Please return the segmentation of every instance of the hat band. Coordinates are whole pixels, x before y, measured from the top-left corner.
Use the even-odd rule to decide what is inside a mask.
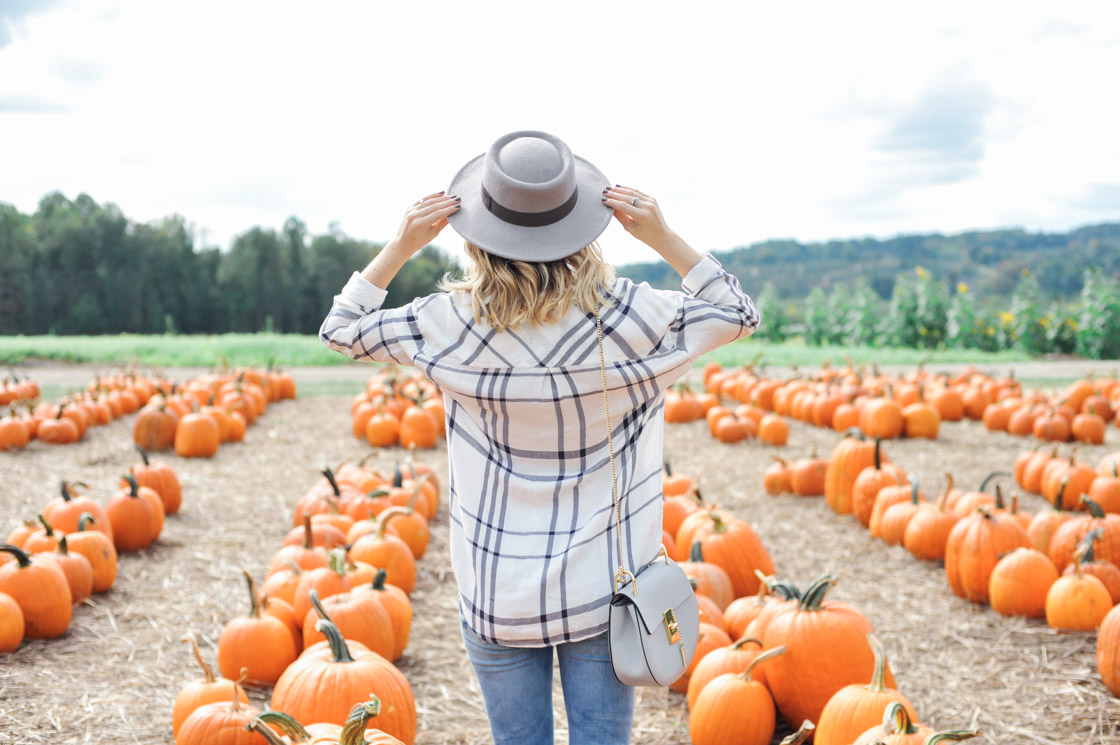
[[[573,190],[571,197],[558,207],[547,211],[530,213],[513,210],[503,206],[493,199],[484,186],[482,186],[482,201],[486,208],[497,217],[505,222],[522,227],[542,227],[556,223],[572,212],[576,204],[578,195],[578,189]]]

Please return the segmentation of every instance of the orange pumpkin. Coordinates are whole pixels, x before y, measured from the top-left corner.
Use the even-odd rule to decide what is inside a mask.
[[[48,553],[30,556],[21,549],[7,544],[0,544],[0,551],[12,554],[16,560],[0,564],[0,592],[8,595],[18,603],[24,618],[23,635],[28,638],[54,638],[64,634],[70,624],[72,609],[71,592],[65,576],[54,557]]]
[[[868,639],[874,654],[874,667],[870,683],[865,685],[852,684],[840,689],[828,700],[818,720],[814,737],[814,745],[848,745],[868,729],[880,722],[884,709],[893,702],[899,702],[913,720],[918,718],[913,706],[901,692],[886,685],[887,659],[881,644],[873,634]]]
[[[203,659],[194,636],[189,634],[182,637],[182,642],[190,644],[194,657],[203,671],[204,678],[190,681],[180,688],[174,703],[172,717],[173,737],[177,737],[178,733],[187,717],[196,709],[206,704],[230,701],[235,694],[242,704],[248,705],[250,702],[247,696],[233,680],[216,677],[210,667]]]

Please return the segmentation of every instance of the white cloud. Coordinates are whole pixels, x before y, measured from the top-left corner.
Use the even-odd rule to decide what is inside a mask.
[[[189,5],[113,0],[90,4],[69,0],[39,15],[25,16],[0,55],[0,102],[50,102],[53,113],[0,110],[7,146],[0,155],[0,198],[28,212],[52,188],[115,202],[133,219],[150,220],[178,211],[220,244],[255,224],[277,227],[295,213],[316,233],[336,219],[347,233],[376,240],[390,238],[405,204],[448,183],[458,167],[507,130],[536,127],[557,133],[614,179],[658,196],[671,225],[700,248],[724,249],[775,236],[812,239],[1011,225],[1053,228],[1120,218],[1120,206],[1089,198],[1093,185],[1114,183],[1120,160],[1115,141],[1120,112],[1109,82],[1120,65],[1120,9],[1112,3],[1081,4],[1058,11],[1018,3],[940,4],[917,11],[909,4],[870,2],[769,6],[707,2],[681,3],[391,3],[197,2]],[[613,225],[602,243],[619,262],[648,258],[649,253]],[[946,163],[915,143],[939,153],[966,153],[951,178],[936,178]],[[448,230],[439,243],[453,249],[460,241]]]

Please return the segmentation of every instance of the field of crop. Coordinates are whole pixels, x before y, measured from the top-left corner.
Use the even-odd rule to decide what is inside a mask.
[[[348,365],[340,368],[300,368],[296,382],[321,394],[275,403],[239,444],[226,446],[212,459],[184,459],[165,453],[183,483],[183,509],[168,519],[161,538],[147,550],[122,555],[117,585],[78,608],[71,629],[60,639],[29,641],[0,664],[0,742],[103,742],[170,743],[170,711],[178,688],[199,674],[180,636],[193,632],[211,661],[224,623],[248,610],[241,570],[263,577],[270,556],[291,526],[291,508],[325,466],[374,454],[369,464],[389,471],[402,454],[398,448],[375,450],[350,435],[349,397],[331,390],[359,385],[372,368]],[[901,549],[874,540],[849,516],[836,515],[818,498],[765,495],[761,475],[773,455],[792,458],[831,451],[838,434],[794,422],[788,446],[724,445],[709,438],[703,422],[666,426],[666,453],[678,470],[701,478],[705,497],[750,522],[771,552],[778,575],[803,586],[827,570],[840,576],[831,598],[851,603],[869,618],[884,645],[900,689],[911,699],[922,721],[941,729],[978,728],[981,743],[1120,743],[1120,709],[1096,673],[1093,632],[1058,633],[1041,621],[1005,617],[952,595],[939,564],[919,562]],[[484,709],[459,637],[453,577],[447,555],[446,506],[431,524],[431,546],[419,569],[411,641],[399,665],[414,689],[419,717],[417,743],[481,743],[489,741]],[[128,421],[93,429],[77,445],[53,446],[36,441],[22,451],[0,452],[0,468],[6,474],[0,496],[5,531],[37,513],[65,479],[90,484],[90,495],[104,503],[135,456]],[[947,472],[970,488],[993,469],[1009,469],[1016,455],[1034,444],[967,421],[944,424],[938,441],[898,440],[885,445],[890,457],[935,492]],[[663,689],[640,689],[634,743],[688,743],[688,713],[683,696]],[[24,370],[53,386],[78,388],[95,366],[54,365]],[[1120,445],[1120,432],[1110,427],[1105,445],[1083,447],[1079,456],[1091,462]],[[442,445],[421,455],[447,484],[446,450]],[[555,703],[558,739],[565,739],[563,705],[557,684]],[[1024,494],[1023,509],[1044,510],[1042,499]],[[258,705],[268,700],[268,688],[249,692]],[[185,379],[196,371],[173,370],[170,377]]]

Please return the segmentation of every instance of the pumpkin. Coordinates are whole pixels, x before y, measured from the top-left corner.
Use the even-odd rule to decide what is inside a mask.
[[[719,608],[721,613],[735,598],[733,586],[730,577],[722,567],[705,561],[702,541],[694,541],[688,561],[677,564],[693,582],[695,591],[701,593],[711,598]]]
[[[296,620],[301,626],[312,608],[310,593],[312,589],[316,590],[320,598],[325,598],[351,590],[351,584],[346,576],[345,553],[341,548],[332,549],[327,567],[320,567],[304,572],[301,576],[293,597],[292,605]]]
[[[388,525],[379,522],[377,531],[360,537],[349,547],[347,556],[354,561],[361,561],[385,570],[391,583],[400,588],[408,595],[415,589],[417,572],[415,559],[409,546],[399,537],[386,532]]]
[[[138,412],[133,429],[133,435],[134,443],[146,451],[159,451],[169,449],[174,445],[177,428],[179,424],[179,414],[163,402],[157,405],[146,406]]]
[[[925,496],[920,490],[920,485],[917,479],[907,479],[902,484],[884,486],[876,496],[869,522],[869,532],[872,537],[882,538],[884,515],[894,505],[907,502],[920,503],[925,501]]]
[[[1070,432],[1074,440],[1099,445],[1104,443],[1107,424],[1104,418],[1096,414],[1095,409],[1091,407],[1087,412],[1076,415],[1073,419],[1070,426]]]
[[[39,425],[36,435],[41,442],[52,444],[67,444],[75,442],[80,438],[82,433],[73,419],[64,417],[64,406],[59,408],[56,416],[44,419]]]
[[[1050,545],[1050,556],[1061,573],[1071,562],[1078,545],[1090,531],[1096,528],[1102,528],[1102,533],[1095,546],[1096,558],[1114,563],[1120,562],[1120,515],[1104,513],[1090,498],[1083,496],[1082,500],[1089,510],[1089,514],[1070,518],[1057,527],[1052,534]]]
[[[783,446],[787,444],[789,433],[789,426],[785,419],[779,415],[774,413],[769,413],[762,418],[758,426],[758,434],[760,441],[766,444],[774,446]]]
[[[304,526],[290,530],[284,540],[284,545],[273,555],[269,568],[270,574],[288,566],[289,561],[306,570],[327,566],[329,559],[329,550],[345,544],[345,536],[340,536],[340,531],[334,526],[328,524],[312,525],[312,515],[304,514]]]
[[[367,594],[354,595],[349,592],[334,595],[321,601],[313,588],[309,594],[314,613],[308,613],[302,624],[302,637],[304,649],[326,637],[315,627],[319,619],[332,621],[344,637],[361,643],[371,650],[388,659],[393,657],[395,640],[391,621],[388,612],[379,600]]]
[[[191,413],[182,417],[176,430],[174,441],[175,452],[181,457],[211,457],[217,452],[220,442],[220,431],[216,420],[206,414],[198,413]]]
[[[401,658],[409,640],[413,613],[411,603],[404,590],[392,584],[387,583],[387,572],[383,569],[379,569],[371,584],[354,588],[351,592],[355,597],[369,595],[377,599],[388,612],[393,633],[394,641],[393,655],[388,658],[393,662]]]
[[[886,707],[882,724],[871,728],[863,733],[854,741],[853,745],[933,745],[945,741],[958,741],[972,738],[979,734],[975,731],[953,731],[935,732],[932,728],[917,724],[903,705],[898,702],[892,702]]]
[[[815,453],[807,458],[801,458],[790,464],[789,474],[790,482],[790,489],[796,496],[819,496],[824,494],[825,481],[828,465],[827,461],[816,457]]]
[[[0,592],[0,654],[15,652],[20,647],[24,635],[25,621],[22,610],[14,598],[4,592]]]
[[[689,679],[687,690],[688,709],[694,711],[696,701],[700,693],[706,685],[720,675],[727,673],[742,674],[762,651],[762,642],[752,637],[743,637],[728,646],[712,650],[698,663]],[[758,680],[765,685],[764,679],[759,676]]]
[[[268,745],[267,741],[258,733],[248,729],[247,726],[260,711],[256,708],[243,702],[244,694],[235,683],[235,692],[231,697],[232,703],[219,702],[207,703],[195,709],[183,721],[175,738],[175,745]]]
[[[923,388],[918,386],[918,400],[905,406],[902,410],[903,424],[903,436],[910,438],[918,438],[937,439],[941,418],[938,408],[925,401]]]
[[[249,589],[251,606],[249,615],[232,619],[223,628],[218,641],[218,663],[222,675],[228,678],[240,677],[244,669],[247,682],[258,685],[274,684],[285,670],[297,657],[295,643],[289,629],[281,619],[269,614],[262,614],[260,597],[251,574],[243,571]]]
[[[775,614],[769,621],[760,637],[766,649],[784,646],[788,651],[767,667],[766,679],[778,707],[787,722],[818,721],[825,706],[835,693],[849,684],[860,684],[873,678],[876,657],[867,637],[872,631],[871,624],[861,613],[842,601],[825,601],[825,596],[837,578],[826,574],[806,589],[795,606]],[[894,687],[894,680],[888,666],[885,675],[886,685]]]
[[[779,646],[757,655],[742,674],[725,673],[712,680],[700,693],[690,716],[689,729],[691,740],[695,745],[768,745],[773,738],[776,722],[773,699],[764,685],[752,679],[751,674],[757,665],[785,654],[786,648]]]
[[[945,490],[935,503],[922,505],[907,524],[903,536],[903,547],[917,558],[925,560],[943,560],[949,533],[959,519],[958,515],[946,509],[947,499],[952,491],[953,481],[951,474],[946,474],[947,485]]]
[[[664,472],[662,478],[662,489],[663,493],[666,497],[673,496],[678,496],[688,494],[696,489],[696,483],[694,479],[685,474],[674,472],[669,461],[664,459],[663,464]]]
[[[1099,626],[1113,606],[1111,596],[1102,581],[1093,575],[1083,574],[1080,570],[1080,562],[1086,550],[1084,545],[1075,552],[1073,563],[1073,573],[1059,577],[1051,586],[1046,596],[1045,607],[1045,614],[1047,622],[1052,628],[1076,631],[1092,631]]]
[[[0,417],[0,451],[22,448],[26,446],[31,438],[27,425],[13,414],[5,417]]]
[[[0,551],[12,554],[16,560],[0,564],[0,593],[5,593],[18,603],[24,618],[23,635],[27,638],[54,638],[64,634],[70,624],[72,609],[72,596],[66,578],[54,557],[49,554],[30,556],[20,548],[6,544],[0,544]]]
[[[830,507],[839,514],[848,514],[852,512],[851,495],[853,485],[860,472],[866,467],[874,464],[874,443],[866,440],[860,429],[848,429],[843,438],[830,455],[825,478],[825,498]]]
[[[159,494],[164,506],[165,515],[175,514],[181,506],[182,496],[181,484],[174,470],[167,463],[160,461],[152,461],[143,447],[137,445],[136,449],[139,453],[143,461],[142,465],[133,465],[130,471],[140,485],[150,487]]]
[[[1107,472],[1102,472],[1091,482],[1088,492],[1089,498],[1098,504],[1105,513],[1120,513],[1120,474],[1115,463],[1111,463]]]
[[[669,688],[677,693],[686,694],[691,676],[702,660],[710,653],[716,650],[730,646],[732,641],[725,631],[716,626],[700,622],[697,644],[690,663],[680,678],[670,684]]]
[[[973,514],[960,520],[950,532],[946,547],[945,570],[951,588],[956,595],[977,603],[987,603],[989,599],[989,587],[991,573],[1000,557],[1016,548],[1029,546],[1029,540],[1020,523],[1013,518],[996,514],[986,507],[981,507]]]
[[[1106,615],[1101,622],[1097,633],[1096,648],[1096,657],[1099,675],[1107,688],[1116,696],[1120,696],[1120,610],[1120,606],[1114,606]]]
[[[908,483],[903,469],[884,461],[881,449],[881,438],[876,438],[874,444],[874,462],[860,471],[852,485],[850,501],[852,513],[865,528],[869,525],[876,496],[883,487]]]
[[[105,511],[101,505],[92,498],[82,495],[77,491],[77,487],[85,488],[85,483],[61,481],[60,486],[60,496],[50,501],[43,509],[43,516],[60,532],[71,533],[77,530],[79,521],[83,514],[89,513],[95,521],[93,529],[100,531],[112,538],[112,528]]]
[[[846,686],[835,693],[825,706],[816,725],[813,745],[848,745],[861,734],[881,721],[881,712],[892,702],[900,703],[912,719],[917,719],[917,715],[908,699],[900,692],[886,685],[887,660],[882,645],[872,633],[867,638],[874,654],[874,667],[870,683],[865,685],[853,684]]]
[[[687,559],[679,555],[682,547],[690,551],[694,541],[700,540],[705,560],[724,568],[731,580],[735,597],[751,595],[758,591],[759,581],[756,570],[768,575],[774,572],[773,562],[765,546],[748,523],[727,513],[713,509],[697,512],[685,519],[676,537],[679,560]]]
[[[79,521],[77,531],[67,534],[68,549],[73,553],[81,554],[90,562],[92,574],[91,593],[101,593],[111,588],[116,579],[118,555],[110,537],[95,529],[86,530],[88,525],[97,521],[90,513],[84,513]]]
[[[440,431],[440,424],[432,412],[421,406],[416,405],[407,407],[400,420],[398,437],[401,446],[407,449],[413,447],[429,449],[435,447]]]
[[[1027,528],[1027,533],[1033,547],[1049,556],[1052,538],[1053,534],[1061,524],[1074,515],[1071,511],[1066,510],[1062,507],[1064,484],[1053,500],[1052,509],[1036,513],[1032,518]]]
[[[29,554],[52,552],[57,549],[61,535],[56,533],[52,525],[41,514],[37,516],[42,527],[34,532],[27,536],[21,548]]]
[[[791,492],[789,467],[786,461],[776,456],[774,458],[775,462],[765,469],[763,475],[763,486],[767,493],[771,495],[776,495]]]
[[[408,506],[394,506],[382,512],[378,519],[380,531],[380,524],[385,524],[385,531],[392,530],[407,544],[414,558],[418,560],[423,557],[430,539],[430,534],[427,519],[416,510]],[[420,493],[417,488],[414,496]]]
[[[902,436],[905,423],[903,409],[900,403],[892,398],[883,397],[872,399],[865,403],[860,413],[859,428],[867,437],[892,439]]]
[[[70,552],[66,536],[62,536],[59,541],[55,558],[67,581],[71,594],[72,605],[80,605],[91,595],[93,583],[93,572],[91,563],[85,556],[77,552]]]
[[[194,657],[203,671],[204,678],[190,681],[180,688],[175,700],[172,713],[172,723],[173,737],[177,737],[178,732],[186,718],[196,709],[206,704],[229,701],[236,694],[241,703],[248,705],[250,701],[242,689],[233,681],[226,678],[217,678],[210,667],[203,659],[194,636],[188,633],[181,638],[182,642],[190,644]]]
[[[1058,571],[1048,556],[1034,548],[1020,547],[1000,558],[993,569],[989,579],[989,602],[994,611],[1006,616],[1017,615],[1038,618],[1045,616],[1046,597],[1051,586],[1058,578]]]
[[[367,700],[371,693],[380,699],[382,708],[377,727],[409,745],[415,741],[417,715],[414,697],[408,681],[390,662],[356,642],[347,642],[332,623],[320,619],[318,626],[328,639],[307,648],[285,671],[277,682],[272,694],[271,708],[288,714],[301,721],[342,723],[346,721],[354,701]]]
[[[148,487],[141,487],[132,474],[125,474],[123,478],[128,483],[128,487],[117,492],[106,505],[106,513],[112,527],[114,544],[117,551],[136,551],[147,547],[158,538],[162,529],[164,518],[163,503],[158,494]]]
[[[1080,564],[1080,571],[1086,574],[1091,574],[1101,580],[1110,594],[1114,605],[1120,602],[1120,567],[1111,562],[1096,560],[1095,555],[1094,544],[1103,534],[1103,529],[1097,528],[1088,533],[1082,540],[1081,548],[1083,555]],[[1074,572],[1075,566],[1071,564],[1064,569],[1063,574],[1070,574]]]

